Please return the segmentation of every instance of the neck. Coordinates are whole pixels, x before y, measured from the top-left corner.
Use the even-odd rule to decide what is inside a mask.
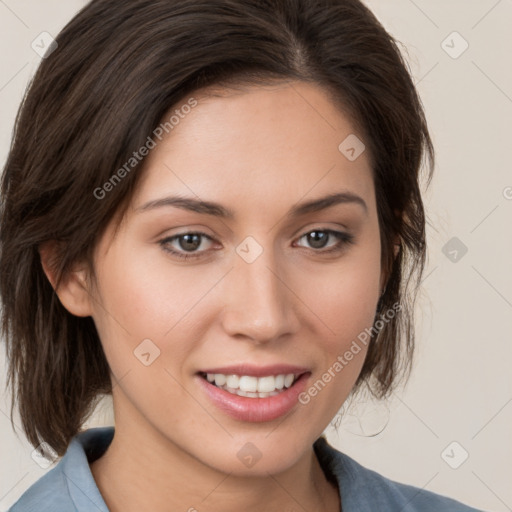
[[[111,444],[103,456],[91,463],[91,472],[110,512],[150,510],[161,512],[172,510],[222,512],[243,510],[247,512],[278,512],[296,510],[339,512],[341,508],[338,488],[327,481],[312,447],[291,467],[278,473],[261,476],[242,476],[226,474],[206,465],[157,432],[142,421],[118,421],[116,417],[115,434]]]

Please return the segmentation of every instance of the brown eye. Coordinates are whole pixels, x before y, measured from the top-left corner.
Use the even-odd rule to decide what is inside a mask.
[[[324,253],[328,253],[340,250],[342,250],[346,245],[354,243],[354,236],[346,233],[328,229],[322,230],[323,229],[318,229],[309,232],[301,236],[299,240],[304,238],[312,249],[317,249],[317,252]],[[333,238],[340,240],[328,250],[320,251],[320,249],[326,248],[328,241]]]
[[[213,241],[211,237],[201,232],[189,232],[175,235],[164,239],[158,242],[162,246],[163,250],[176,256],[183,259],[196,258],[200,257],[205,251],[199,251],[197,250],[201,245],[203,238]],[[172,248],[169,246],[174,242],[178,242],[178,247]]]

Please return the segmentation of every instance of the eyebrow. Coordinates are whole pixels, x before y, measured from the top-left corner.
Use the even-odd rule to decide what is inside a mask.
[[[174,196],[170,196],[159,199],[150,201],[137,208],[136,211],[146,211],[164,207],[175,207],[194,212],[213,216],[226,219],[235,219],[235,213],[230,209],[225,207],[218,203],[200,200],[193,198]],[[368,208],[366,202],[359,196],[351,192],[346,191],[332,194],[320,198],[297,204],[287,213],[287,217],[292,218],[298,217],[323,210],[339,204],[355,204],[360,205],[368,214]]]

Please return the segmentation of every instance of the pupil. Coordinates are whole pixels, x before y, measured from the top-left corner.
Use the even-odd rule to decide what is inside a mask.
[[[196,234],[187,234],[189,235],[184,235],[181,239],[180,244],[182,248],[186,250],[187,249],[197,249],[197,248],[200,244],[200,235]],[[196,240],[190,241],[191,238]],[[182,241],[185,240],[184,244]]]
[[[321,248],[325,245],[325,241],[327,237],[327,233],[320,231],[313,231],[308,235],[309,239],[309,241],[313,247],[317,248]]]

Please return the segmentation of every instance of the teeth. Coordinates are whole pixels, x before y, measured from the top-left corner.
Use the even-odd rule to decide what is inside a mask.
[[[281,375],[279,375],[275,377],[275,385],[276,389],[281,390],[284,386],[285,376]]]
[[[294,380],[294,375],[292,374],[287,374],[284,380],[284,386],[287,388],[289,388],[292,384]]]
[[[220,387],[226,384],[226,376],[222,374],[215,374],[214,377],[215,385]]]
[[[207,373],[206,377],[209,382],[213,383],[217,386],[239,396],[258,397],[263,398],[276,395],[284,388],[290,388],[296,379],[295,374],[284,374],[273,376],[256,377],[244,375],[240,376],[236,375],[228,375]]]
[[[236,389],[239,388],[239,377],[236,375],[230,375],[226,377],[226,386],[232,388]]]
[[[271,376],[267,376],[269,377],[264,377],[257,379],[257,391],[259,392],[263,392],[268,393],[275,390],[276,389],[275,382],[275,377]]]
[[[257,377],[249,376],[241,376],[239,379],[239,389],[240,389],[246,392],[256,392],[258,388],[259,382],[258,384],[258,379]]]

